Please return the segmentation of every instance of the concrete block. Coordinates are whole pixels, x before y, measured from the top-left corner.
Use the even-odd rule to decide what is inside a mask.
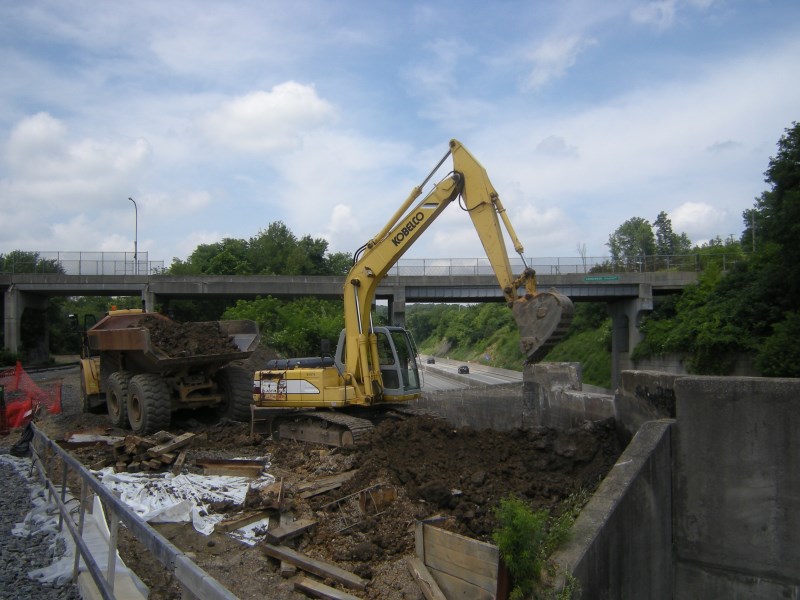
[[[800,379],[685,377],[675,381],[677,423],[674,435],[674,464],[675,542],[676,556],[681,563],[706,564],[709,571],[736,572],[755,580],[779,581],[796,586],[800,583],[800,423]]]
[[[615,415],[620,436],[623,442],[627,443],[643,424],[648,421],[675,417],[675,381],[682,376],[670,373],[653,371],[629,371],[621,372],[620,382],[614,397],[615,407]]]

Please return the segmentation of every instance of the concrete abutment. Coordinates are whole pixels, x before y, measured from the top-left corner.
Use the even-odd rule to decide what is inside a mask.
[[[626,449],[577,519],[571,541],[554,556],[558,565],[580,583],[583,599],[634,598],[711,598],[800,599],[800,380],[745,377],[698,377],[650,371],[623,371],[614,395],[582,391],[579,366],[572,363],[543,363],[527,368],[523,383],[428,394],[419,402],[446,415],[457,426],[504,428],[547,426],[566,429],[587,420],[600,421],[613,416]]]

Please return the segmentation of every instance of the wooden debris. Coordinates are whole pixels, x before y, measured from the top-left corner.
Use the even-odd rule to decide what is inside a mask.
[[[274,529],[265,532],[265,538],[270,542],[276,544],[298,536],[317,524],[317,521],[310,519],[299,519],[287,525],[282,525]]]
[[[186,458],[187,452],[187,448],[183,448],[179,453],[171,470],[172,474],[176,476],[181,473]]]
[[[260,510],[258,511],[250,511],[235,516],[220,523],[214,528],[226,533],[246,526],[263,519],[269,516],[267,511]]]
[[[351,479],[355,474],[357,470],[352,470],[346,472],[326,477],[319,478],[312,481],[299,484],[297,488],[300,493],[301,498],[307,499],[314,496],[339,488],[345,482]]]
[[[205,475],[239,476],[244,477],[256,478],[260,476],[264,470],[265,464],[263,460],[229,459],[203,459],[195,461],[195,465],[202,467]]]
[[[176,437],[172,440],[163,444],[150,448],[147,452],[153,457],[157,457],[165,453],[171,452],[188,445],[195,434],[191,433],[186,433]]]
[[[426,600],[447,600],[436,582],[430,572],[424,564],[418,557],[407,558],[407,566],[410,573],[418,585]]]
[[[329,578],[349,588],[362,591],[366,589],[367,581],[348,571],[334,565],[317,560],[285,547],[271,544],[264,544],[263,548],[265,553],[273,558],[291,563],[303,570],[323,578]]]
[[[336,589],[321,583],[305,577],[301,577],[294,582],[294,588],[316,598],[320,598],[324,600],[359,600],[357,597],[345,592]]]
[[[193,434],[189,433],[179,436],[163,431],[147,437],[136,435],[129,435],[113,444],[112,448],[113,458],[96,463],[92,468],[102,468],[103,463],[107,462],[106,466],[113,464],[116,472],[160,472],[171,467],[174,473],[179,474],[186,457],[186,447],[192,440]],[[184,449],[179,453],[173,451],[178,448]]]

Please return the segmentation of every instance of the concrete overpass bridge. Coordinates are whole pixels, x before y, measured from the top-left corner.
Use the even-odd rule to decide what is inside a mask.
[[[50,297],[62,296],[139,296],[148,311],[169,305],[170,300],[216,298],[252,299],[260,295],[286,299],[308,296],[324,298],[342,298],[342,277],[326,276],[260,276],[82,275],[47,273],[0,274],[4,321],[4,348],[12,352],[20,351],[20,325],[25,309],[44,310]],[[652,310],[654,296],[674,293],[697,281],[697,271],[658,271],[648,272],[542,274],[537,275],[539,290],[555,288],[575,301],[606,302],[612,319],[612,383],[616,385],[620,371],[631,368],[629,354],[642,339],[637,326],[646,311]],[[388,302],[390,319],[396,324],[404,324],[406,303],[452,303],[499,302],[504,298],[491,269],[486,274],[477,268],[466,269],[470,274],[462,274],[451,266],[446,269],[415,270],[411,272],[396,268],[384,279],[378,289],[377,298]],[[47,348],[47,340],[42,340],[43,347]]]

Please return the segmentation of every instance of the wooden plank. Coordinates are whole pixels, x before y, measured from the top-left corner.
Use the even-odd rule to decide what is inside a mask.
[[[148,449],[148,454],[154,458],[158,458],[160,454],[172,451],[185,446],[189,444],[194,435],[193,433],[187,433],[183,434],[168,442]]]
[[[349,471],[329,476],[318,478],[314,480],[300,483],[297,487],[297,491],[304,491],[314,489],[318,487],[325,486],[334,483],[342,483],[351,479],[356,474],[356,470]]]
[[[424,562],[430,569],[450,574],[454,577],[493,593],[497,590],[497,577],[499,561],[499,550],[493,545],[433,527],[424,525]]]
[[[438,571],[434,569],[429,569],[432,575],[439,585],[440,589],[449,600],[463,599],[466,600],[495,600],[495,594],[447,573]]]
[[[229,532],[240,528],[260,520],[268,516],[267,511],[255,511],[251,512],[248,512],[223,521],[216,526],[215,529],[219,529],[224,532]]]
[[[324,600],[359,600],[357,597],[345,592],[337,590],[325,584],[303,577],[294,582],[294,588],[316,598],[320,598]]]
[[[484,572],[480,573],[475,571],[470,564],[466,563],[453,562],[433,551],[432,553],[429,547],[426,551],[426,556],[425,565],[432,571],[447,573],[454,577],[462,580],[465,582],[488,591],[495,592],[497,585],[497,568],[495,565],[495,571],[492,575],[488,575]]]
[[[301,498],[306,499],[340,488],[343,484],[340,482],[335,482],[316,488],[310,489],[299,494]]]
[[[444,548],[490,563],[496,564],[499,560],[500,555],[499,550],[495,545],[468,537],[433,526],[426,524],[424,526],[425,530],[424,535],[425,541]]]
[[[317,524],[317,520],[305,519],[299,519],[287,525],[282,525],[274,529],[265,532],[265,539],[270,542],[276,544],[298,536]]]
[[[263,544],[263,550],[268,556],[294,564],[301,569],[307,572],[312,573],[323,578],[329,578],[350,588],[362,591],[366,589],[367,581],[350,572],[343,569],[337,566],[317,560],[290,549],[284,546],[279,546],[271,544]]]
[[[254,460],[230,460],[204,459],[195,461],[195,465],[203,467],[203,475],[243,476],[244,477],[257,478],[262,474],[265,466],[264,461]]]
[[[172,474],[176,476],[180,474],[187,455],[187,449],[185,448],[180,451],[180,452],[171,470]]]
[[[409,571],[423,594],[427,600],[448,600],[443,593],[430,572],[419,558],[413,557],[407,559],[406,563]]]

